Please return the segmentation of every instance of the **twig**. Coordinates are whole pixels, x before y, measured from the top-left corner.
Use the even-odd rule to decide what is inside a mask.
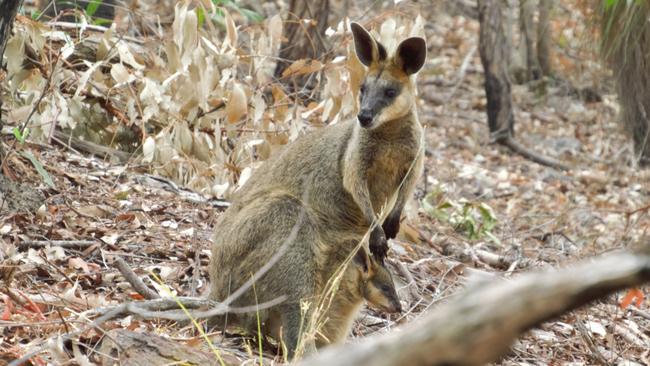
[[[629,308],[627,309],[631,311],[631,312],[644,318],[650,320],[650,313],[639,309],[634,306],[627,307]]]
[[[136,292],[141,295],[146,299],[156,299],[160,298],[159,294],[147,287],[142,280],[138,277],[124,260],[124,259],[120,257],[116,257],[114,263],[117,268],[123,276],[131,285]]]
[[[82,140],[66,133],[55,129],[53,133],[52,140],[62,146],[77,152],[76,150],[83,151],[90,154],[102,156],[102,158],[115,157],[122,162],[126,162],[131,158],[132,154],[126,152],[101,145],[88,141]]]
[[[168,298],[126,303],[121,304],[113,307],[108,307],[90,310],[82,315],[88,316],[101,315],[87,326],[78,331],[64,334],[60,336],[62,341],[64,342],[87,331],[88,329],[95,328],[102,332],[100,325],[109,320],[125,315],[135,314],[147,318],[162,318],[174,320],[182,320],[187,319],[187,314],[180,312],[164,312],[169,309],[178,309],[180,303],[187,308],[196,308],[206,306],[212,307],[211,311],[190,313],[191,317],[200,318],[209,317],[222,314],[226,312],[236,313],[249,312],[267,308],[278,304],[285,300],[285,296],[281,296],[270,301],[252,306],[231,308],[223,304],[204,299],[190,298],[180,298],[174,299]],[[47,345],[42,345],[33,351],[28,353],[22,357],[9,363],[8,366],[20,366],[33,357],[47,349]]]
[[[450,244],[443,247],[442,254],[450,256],[462,262],[466,262],[468,257],[469,258],[474,261],[478,261],[490,267],[506,270],[516,262],[519,268],[533,267],[537,265],[535,261],[529,258],[518,258],[513,255],[499,255],[485,250],[477,249],[470,247],[464,249]]]
[[[57,27],[62,28],[73,29],[86,28],[84,29],[100,32],[105,32],[109,30],[109,28],[97,25],[76,23],[59,21],[51,21],[46,23],[48,25],[52,27]],[[142,45],[144,44],[144,41],[131,37],[125,36],[119,38],[135,43]]]
[[[98,327],[106,321],[111,319],[115,317],[115,313],[109,312],[97,318],[97,319],[87,326],[78,331],[61,335],[60,337],[61,343],[71,339],[73,337],[81,334],[89,329],[93,328],[98,329],[101,333],[104,330]],[[42,345],[33,351],[26,354],[22,357],[18,359],[12,361],[6,366],[18,366],[23,364],[38,354],[44,351],[48,348],[47,345]]]
[[[193,311],[188,313],[192,318],[199,319],[208,318],[229,313],[246,313],[268,308],[277,305],[287,298],[284,296],[279,296],[269,301],[254,305],[238,307],[231,307],[222,302],[218,302],[207,299],[192,297],[162,298],[157,299],[124,303],[116,306],[105,307],[91,310],[87,313],[87,316],[110,314],[114,314],[112,318],[129,315],[136,315],[146,318],[154,318],[174,320],[185,320],[189,317],[185,312],[178,310],[182,306],[187,309],[194,310],[201,308],[207,308],[210,310],[200,311]]]
[[[562,163],[557,160],[550,157],[544,156],[534,151],[529,149],[521,144],[517,141],[511,136],[507,136],[506,138],[498,140],[499,143],[509,148],[514,152],[532,161],[542,165],[561,170],[566,171],[570,169],[570,167]]]
[[[135,176],[135,180],[139,183],[153,187],[167,190],[176,194],[181,198],[191,202],[197,203],[208,204],[216,208],[226,208],[230,206],[230,202],[222,199],[212,198],[208,198],[198,193],[185,188],[181,188],[177,184],[170,180],[165,178],[148,174]]]
[[[647,339],[642,338],[642,334],[633,331],[627,327],[616,323],[614,323],[612,328],[613,332],[617,333],[629,344],[645,349],[647,349],[650,345]]]
[[[406,278],[407,284],[406,282],[406,287],[407,287],[412,298],[416,301],[422,299],[422,296],[418,293],[417,288],[417,284],[415,280],[409,270],[404,263],[396,259],[389,262],[393,263],[400,275]]]
[[[599,364],[606,366],[611,365],[604,357],[598,349],[594,343],[592,338],[588,331],[585,327],[582,321],[578,320],[574,324],[581,336],[586,345],[591,352],[590,357]]]
[[[18,248],[41,248],[49,246],[56,246],[64,248],[86,248],[91,246],[96,243],[94,240],[29,240],[18,243]]]

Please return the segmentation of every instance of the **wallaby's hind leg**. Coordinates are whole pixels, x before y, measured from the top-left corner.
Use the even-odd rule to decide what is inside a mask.
[[[314,339],[305,339],[305,332],[309,326],[308,324],[309,316],[301,311],[300,303],[290,303],[282,306],[282,321],[283,325],[282,332],[282,342],[287,351],[287,359],[291,360],[296,356],[296,352],[300,351],[302,355],[313,353],[316,349]],[[300,350],[297,349],[301,341],[303,342]]]
[[[290,195],[275,192],[250,201],[240,211],[226,212],[215,235],[212,254],[211,273],[212,289],[211,298],[222,301],[249,279],[284,247],[284,250],[271,266],[266,273],[256,279],[254,286],[234,301],[233,306],[248,306],[274,300],[281,296],[285,297],[284,302],[265,311],[265,316],[260,318],[263,333],[274,334],[279,322],[282,328],[283,340],[289,358],[293,357],[301,336],[301,321],[303,317],[300,306],[302,300],[310,301],[316,294],[316,276],[317,272],[316,245],[319,240],[318,232],[309,211],[305,209],[302,201]],[[239,316],[246,320],[240,324],[253,333],[257,330],[258,320],[253,313]],[[308,326],[302,324],[303,330]]]

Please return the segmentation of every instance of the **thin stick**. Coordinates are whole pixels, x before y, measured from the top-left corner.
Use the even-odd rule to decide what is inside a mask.
[[[124,260],[124,259],[120,257],[116,257],[114,263],[117,268],[124,277],[131,285],[136,292],[141,295],[146,299],[156,299],[160,298],[160,295],[146,286],[143,281],[139,278]]]
[[[41,248],[49,246],[56,246],[64,248],[86,248],[91,246],[96,243],[94,240],[29,240],[18,243],[18,248]]]

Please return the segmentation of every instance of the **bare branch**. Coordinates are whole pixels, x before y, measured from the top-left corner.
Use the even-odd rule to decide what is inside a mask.
[[[136,292],[141,295],[146,299],[156,299],[160,298],[159,294],[147,287],[142,280],[138,277],[124,260],[124,259],[120,257],[116,257],[114,263],[117,268],[124,277],[131,285]]]
[[[93,245],[98,242],[92,240],[28,240],[18,243],[18,248],[41,248],[49,246],[56,246],[64,248],[85,248],[89,247]]]

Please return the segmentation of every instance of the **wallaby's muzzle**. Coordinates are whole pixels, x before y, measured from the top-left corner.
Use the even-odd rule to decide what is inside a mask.
[[[390,313],[402,313],[403,310],[400,302],[399,299],[395,298],[397,299],[392,299],[391,303],[391,307],[389,309],[385,309]]]
[[[371,126],[373,121],[373,116],[371,112],[366,110],[366,111],[362,110],[358,115],[358,120],[361,126],[365,128],[367,128]]]

